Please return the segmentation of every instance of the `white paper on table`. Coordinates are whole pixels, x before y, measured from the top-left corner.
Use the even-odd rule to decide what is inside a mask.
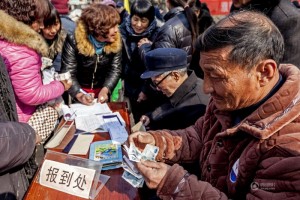
[[[104,114],[112,113],[111,109],[108,107],[107,103],[102,103],[104,104],[99,103],[95,103],[92,105],[87,106],[80,103],[75,103],[77,104],[71,104],[70,107],[73,113],[75,113],[76,117],[83,116],[91,115]]]
[[[128,138],[128,134],[125,128],[125,127],[119,125],[115,126],[115,124],[113,124],[108,128],[110,135],[111,139],[114,144],[123,144]]]
[[[88,116],[80,116],[75,118],[76,129],[81,130],[86,132],[90,132],[94,131],[94,130],[102,127],[103,125],[102,123],[96,115],[90,115]]]
[[[79,134],[77,138],[70,150],[68,154],[85,155],[87,154],[91,143],[92,143],[94,136],[95,135],[83,135]]]
[[[120,112],[114,112],[116,113],[102,115],[103,123],[104,123],[103,126],[104,129],[109,130],[110,127],[112,126],[116,127],[121,126],[125,127],[126,125],[124,120],[119,113]]]

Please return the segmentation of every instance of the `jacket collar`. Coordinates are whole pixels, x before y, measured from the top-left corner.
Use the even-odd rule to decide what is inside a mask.
[[[285,80],[281,88],[271,97],[257,109],[240,123],[236,126],[232,128],[225,130],[227,131],[223,134],[232,135],[236,134],[239,130],[247,133],[259,139],[266,139],[270,137],[275,133],[294,120],[300,116],[300,72],[298,68],[290,64],[283,64],[279,66],[279,70],[284,80]],[[232,119],[231,114],[229,113],[223,112],[216,110],[215,114],[218,119],[223,127],[228,127]]]
[[[182,100],[186,95],[188,93],[196,86],[197,78],[197,77],[193,71],[188,71],[188,76],[186,80],[182,83],[170,98],[170,102],[175,108],[176,106],[176,105],[182,101]]]
[[[177,15],[183,12],[185,10],[181,7],[176,7],[174,8],[173,8],[167,13],[166,14],[164,17],[164,20],[167,21]]]
[[[75,37],[77,45],[77,47],[80,53],[86,56],[92,56],[96,54],[95,50],[93,45],[88,38],[88,34],[87,31],[86,26],[83,21],[79,20],[77,24],[77,26],[75,30]],[[106,54],[115,53],[119,52],[121,50],[122,46],[121,39],[119,31],[116,35],[116,38],[115,42],[111,43],[109,43],[104,47],[104,51]]]
[[[48,46],[43,37],[29,26],[17,20],[3,11],[1,9],[0,12],[0,19],[2,19],[1,23],[0,24],[0,39],[3,39],[11,43],[13,43],[19,45],[23,45],[35,50],[43,56],[47,56],[48,54]]]

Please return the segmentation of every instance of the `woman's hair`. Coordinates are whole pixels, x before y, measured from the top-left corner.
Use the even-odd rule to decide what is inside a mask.
[[[109,29],[115,26],[120,23],[120,18],[119,14],[116,9],[110,6],[99,4],[94,4],[96,3],[92,4],[88,7],[83,10],[80,19],[86,26],[87,30],[88,33],[96,37],[101,36],[105,38],[109,31]]]
[[[0,3],[0,9],[4,11],[8,14],[13,17],[17,20],[22,22],[28,25],[30,25],[35,21],[42,18],[48,14],[49,12],[48,0],[20,0],[16,1],[10,0],[1,0]]]
[[[56,20],[58,20],[60,24],[60,27],[59,32],[61,29],[62,25],[60,17],[58,12],[54,6],[49,2],[49,6],[50,10],[49,14],[44,18],[44,25],[46,29],[48,27],[56,24]]]
[[[185,14],[189,23],[191,28],[192,38],[192,45],[195,42],[198,35],[197,18],[196,14],[194,12],[190,6],[189,8],[189,1],[187,0],[169,0],[169,3],[174,7],[179,7],[177,6],[184,8]]]
[[[154,7],[150,1],[146,0],[136,0],[131,6],[130,12],[131,16],[136,15],[142,18],[143,17],[147,18],[148,19],[150,23],[149,24],[154,20],[155,16],[155,11]]]
[[[49,0],[34,0],[34,2],[36,6],[35,15],[36,19],[41,19],[48,15],[50,11],[50,7],[49,6],[51,3],[50,4]]]

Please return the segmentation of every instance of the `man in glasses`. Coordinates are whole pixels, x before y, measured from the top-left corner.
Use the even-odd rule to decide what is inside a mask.
[[[187,54],[184,50],[175,48],[158,48],[147,53],[145,57],[145,63],[148,70],[144,72],[141,76],[142,79],[146,79],[151,78],[153,88],[163,93],[168,99],[168,101],[158,107],[153,111],[142,116],[140,120],[143,122],[147,129],[153,130],[162,129],[171,129],[171,130],[183,128],[194,123],[198,118],[204,114],[206,106],[208,102],[208,96],[203,93],[202,89],[203,81],[197,77],[193,71],[187,70]]]

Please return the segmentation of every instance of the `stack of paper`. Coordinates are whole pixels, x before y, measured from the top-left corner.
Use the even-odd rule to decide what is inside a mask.
[[[105,115],[102,116],[104,123],[104,128],[109,131],[112,142],[118,144],[122,144],[127,140],[128,136],[128,134],[125,127],[125,122],[122,118],[118,112],[117,114]]]
[[[92,105],[87,106],[80,103],[75,103],[77,104],[71,104],[70,107],[71,111],[75,114],[76,117],[81,116],[93,115],[102,114],[112,113],[112,112],[108,106],[107,103],[102,103],[104,104],[99,103],[95,103]]]
[[[130,148],[128,148],[125,144],[124,147],[129,157],[129,159],[125,156],[123,156],[124,161],[123,168],[125,170],[122,176],[122,178],[132,185],[134,187],[138,188],[143,186],[144,180],[142,176],[139,172],[135,167],[131,161],[136,162],[140,162],[141,159],[155,161],[155,159],[159,151],[159,147],[148,144],[146,146],[142,153],[132,144],[130,144]]]

